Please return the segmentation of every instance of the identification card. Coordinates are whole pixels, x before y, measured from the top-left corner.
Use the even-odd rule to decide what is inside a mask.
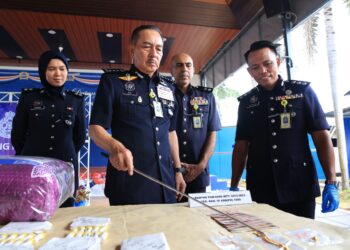
[[[194,116],[193,117],[193,127],[196,128],[201,128],[203,127],[202,120],[201,116],[197,115],[196,115]]]
[[[291,128],[291,117],[290,113],[281,113],[280,116],[280,122],[281,120],[280,127],[282,129],[287,129]]]
[[[174,101],[174,96],[172,90],[168,87],[162,85],[158,85],[157,87],[158,97],[164,99],[171,101]]]
[[[160,117],[163,118],[163,112],[161,103],[157,101],[153,101],[153,105],[155,114],[156,117]]]

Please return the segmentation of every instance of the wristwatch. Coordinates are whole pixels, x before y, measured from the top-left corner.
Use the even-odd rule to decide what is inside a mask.
[[[181,167],[179,168],[175,167],[175,173],[184,173],[185,172],[185,168]]]

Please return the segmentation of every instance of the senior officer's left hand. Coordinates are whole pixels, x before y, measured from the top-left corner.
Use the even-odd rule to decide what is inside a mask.
[[[322,212],[324,213],[331,212],[337,209],[339,205],[339,199],[338,190],[335,184],[326,184],[322,193]]]
[[[186,183],[183,177],[182,173],[178,172],[180,173],[176,173],[175,179],[176,181],[176,190],[181,191],[179,192],[185,193],[186,187]],[[184,196],[179,193],[177,193],[176,196],[176,197],[179,202],[182,198]]]
[[[204,167],[200,164],[193,164],[181,163],[182,167],[186,168],[185,169],[184,178],[186,182],[190,182],[194,180],[197,176],[199,176],[202,171],[204,170],[205,166]]]

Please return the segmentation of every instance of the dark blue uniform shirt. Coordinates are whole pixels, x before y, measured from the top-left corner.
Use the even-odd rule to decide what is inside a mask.
[[[202,86],[196,87],[190,86],[189,90],[185,95],[178,89],[176,89],[176,97],[179,107],[177,122],[177,132],[179,143],[180,158],[182,162],[193,164],[199,163],[201,157],[201,153],[205,144],[209,132],[217,131],[221,129],[221,125],[217,110],[214,96],[211,88],[201,87]],[[202,188],[209,185],[209,163],[205,170],[193,181],[187,184],[188,188]],[[200,128],[195,128],[193,117],[195,116],[200,116],[202,124]],[[199,105],[197,109],[195,109],[195,104]]]
[[[45,89],[28,89],[23,90],[17,106],[11,133],[11,142],[15,149],[17,155],[39,156],[50,157],[73,163],[75,170],[75,189],[79,186],[78,166],[78,152],[84,143],[86,136],[86,132],[84,99],[84,95],[71,91],[63,91],[59,93],[52,94]]]
[[[174,88],[169,80],[161,76],[156,72],[152,78],[140,72],[133,66],[130,71],[122,72],[106,73],[102,75],[98,88],[92,112],[90,125],[99,125],[107,129],[111,129],[112,136],[119,141],[132,152],[134,167],[175,188],[175,179],[174,168],[170,154],[169,131],[175,130],[177,106],[174,96]],[[176,199],[175,193],[137,174],[129,176],[127,172],[117,170],[108,161],[105,190],[106,195],[114,205],[119,204],[175,203]],[[156,117],[153,100],[161,103],[163,117]]]
[[[275,202],[284,203],[296,202],[309,200],[320,195],[317,173],[314,164],[309,146],[307,134],[314,131],[329,129],[324,113],[314,92],[308,82],[298,81],[284,81],[280,78],[274,90],[268,91],[258,86],[239,98],[240,102],[236,135],[236,140],[249,140],[249,146],[247,166],[247,188],[251,191],[252,199],[258,202],[267,203]],[[281,128],[281,113],[290,113],[290,128]]]

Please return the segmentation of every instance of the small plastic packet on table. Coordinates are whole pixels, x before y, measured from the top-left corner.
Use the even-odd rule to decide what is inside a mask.
[[[44,221],[46,222],[11,222],[6,225],[0,229],[0,249],[34,249],[34,245],[44,238],[46,231],[51,230],[52,226],[51,222]]]

